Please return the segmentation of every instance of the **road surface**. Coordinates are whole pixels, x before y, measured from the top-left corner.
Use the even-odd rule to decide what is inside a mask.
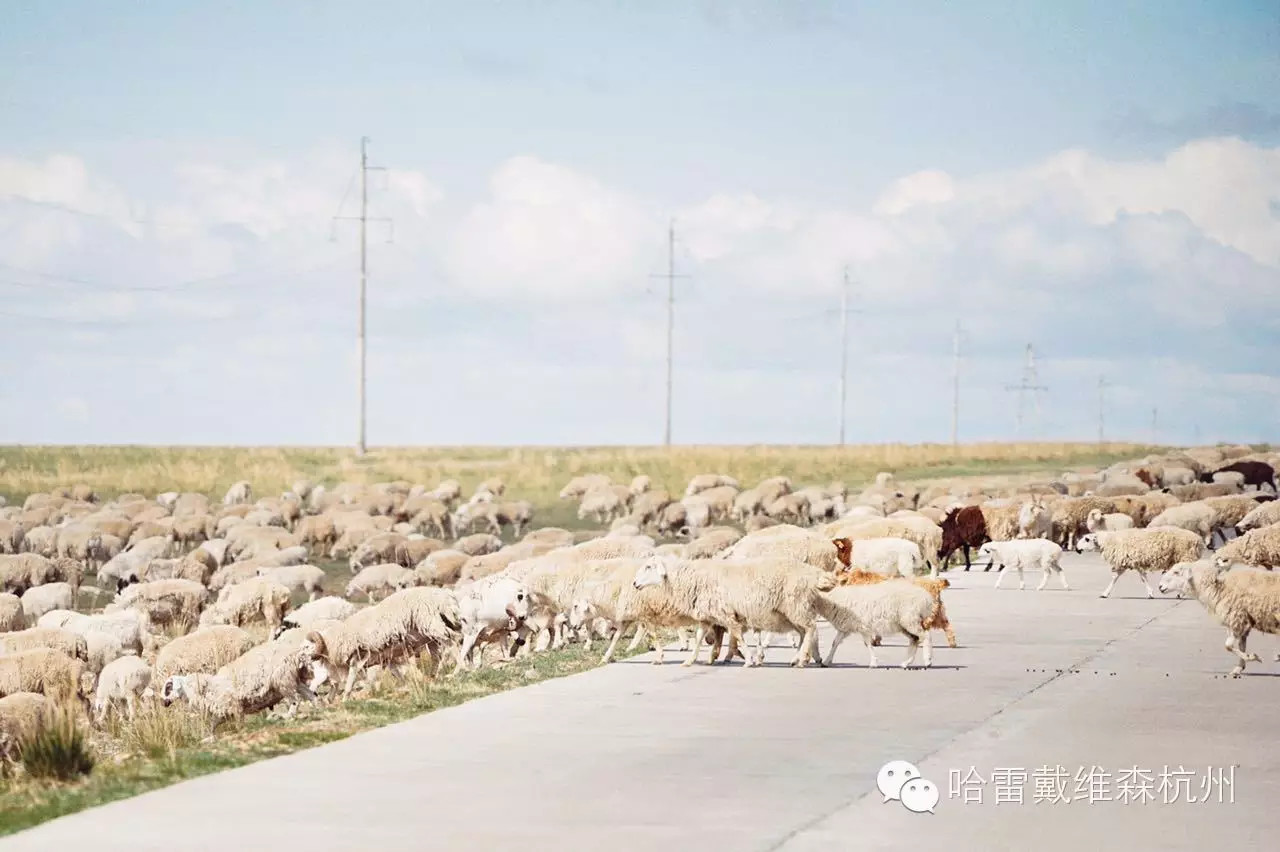
[[[1280,753],[1274,747],[1280,667],[1276,637],[1255,635],[1249,648],[1264,657],[1241,680],[1224,677],[1234,660],[1221,646],[1225,635],[1195,600],[1148,599],[1136,575],[1123,576],[1109,600],[1097,598],[1109,578],[1096,553],[1064,559],[1072,592],[1051,584],[1036,593],[1037,575],[1019,592],[1015,576],[993,591],[994,574],[954,572],[946,601],[961,647],[948,649],[938,631],[933,670],[866,669],[866,651],[855,636],[842,645],[834,669],[789,669],[790,648],[773,648],[766,668],[679,666],[676,654],[659,668],[643,657],[475,701],[297,754],[198,779],[58,820],[0,841],[0,852],[80,848],[107,850],[467,850],[509,848],[535,850],[860,850],[926,848],[963,850],[1262,849],[1274,843],[1280,787]],[[911,761],[941,792],[934,813],[914,813],[876,791],[877,771],[889,760]],[[881,664],[901,662],[905,642],[897,637],[881,653]]]

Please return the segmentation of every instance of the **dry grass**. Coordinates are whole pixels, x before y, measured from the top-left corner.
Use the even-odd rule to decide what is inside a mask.
[[[995,443],[952,446],[940,444],[897,444],[832,447],[799,446],[547,448],[375,448],[361,459],[345,448],[143,447],[0,447],[0,492],[14,502],[29,494],[81,482],[91,485],[103,498],[126,492],[194,491],[221,496],[234,481],[248,479],[258,494],[281,493],[302,477],[322,483],[404,480],[432,485],[445,478],[456,478],[467,490],[492,475],[505,480],[509,493],[543,507],[556,504],[558,491],[571,476],[588,472],[603,473],[623,482],[640,473],[649,474],[658,486],[679,492],[693,475],[704,472],[727,473],[748,484],[772,475],[787,475],[802,483],[824,483],[839,479],[852,486],[871,480],[877,471],[889,470],[904,478],[955,476],[992,472],[1020,473],[1110,462],[1148,453],[1149,447],[1132,444],[1060,443]]]

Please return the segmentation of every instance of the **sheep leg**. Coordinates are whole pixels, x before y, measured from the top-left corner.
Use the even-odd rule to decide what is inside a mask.
[[[1111,581],[1104,591],[1101,593],[1100,597],[1104,599],[1108,597],[1120,575],[1120,572],[1113,572]]]
[[[1050,570],[1046,568],[1043,572],[1041,583],[1036,587],[1036,591],[1041,591],[1046,585],[1050,575]]]
[[[922,630],[921,643],[923,651],[923,655],[922,664],[924,668],[931,667],[932,661],[932,653],[933,649],[931,636],[929,630]]]
[[[459,648],[458,663],[450,676],[455,676],[461,672],[472,653],[479,637],[479,631],[472,629],[464,632],[463,641]]]
[[[823,664],[824,666],[829,667],[833,665],[834,656],[837,649],[846,637],[851,634],[838,631],[833,639]]]
[[[963,549],[965,561],[965,571],[968,572],[971,567],[970,547],[967,543],[963,545]]]
[[[1020,591],[1025,590],[1025,582],[1023,570],[1021,563],[1016,566],[1017,570],[1019,583],[1018,587]]]
[[[701,649],[706,633],[705,625],[700,623],[696,629],[693,647],[689,657],[680,665],[683,667],[690,667],[695,663]]]
[[[601,661],[601,665],[610,662],[616,649],[616,647],[625,629],[626,625],[620,622],[615,628],[612,636],[612,640],[609,645]],[[590,634],[590,630],[587,632]]]
[[[646,632],[644,625],[638,625],[634,635],[626,650],[627,652],[631,652],[635,650],[643,639]],[[655,645],[657,644],[655,636]]]
[[[999,570],[997,576],[993,589],[997,589],[1000,587],[1008,567],[1002,564]]]
[[[1237,637],[1233,630],[1231,631],[1224,645],[1225,649],[1236,656],[1240,661],[1237,666],[1232,669],[1230,673],[1232,677],[1237,677],[1241,676],[1245,668],[1245,664],[1250,661],[1253,656],[1256,660],[1256,655],[1250,655],[1244,652],[1237,644],[1243,644],[1245,637]]]
[[[1138,569],[1137,572],[1147,590],[1149,600],[1150,599],[1154,599],[1155,594],[1147,579],[1145,571]]]
[[[921,641],[920,637],[904,628],[902,632],[907,635],[909,640],[907,657],[901,665],[902,669],[909,669],[916,659]],[[922,631],[927,636],[928,631]]]
[[[1070,588],[1065,578],[1065,573],[1061,567],[1059,567],[1056,572],[1058,577],[1062,584],[1064,590],[1070,591]]]
[[[342,694],[344,700],[349,697],[353,688],[360,669],[358,665],[353,665],[348,668],[347,676]]]
[[[868,668],[873,668],[878,667],[878,661],[876,657],[873,644],[870,640],[872,636],[868,633],[863,633],[862,637],[868,650],[869,658]]]

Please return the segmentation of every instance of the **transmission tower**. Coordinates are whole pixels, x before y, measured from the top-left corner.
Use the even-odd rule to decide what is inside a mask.
[[[1025,357],[1021,381],[1017,384],[1005,386],[1006,391],[1018,391],[1015,425],[1015,435],[1021,437],[1023,427],[1026,397],[1027,393],[1031,393],[1036,417],[1039,421],[1041,412],[1039,392],[1046,392],[1048,388],[1038,383],[1038,376],[1033,345],[1028,343],[1025,349]]]

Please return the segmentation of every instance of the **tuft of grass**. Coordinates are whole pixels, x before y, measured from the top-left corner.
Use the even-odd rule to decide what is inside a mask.
[[[17,754],[27,776],[33,779],[50,779],[68,781],[90,773],[95,765],[95,760],[79,718],[72,709],[60,707],[51,710],[40,722],[21,732],[17,739]]]
[[[138,702],[134,717],[128,720],[114,713],[109,721],[107,729],[124,750],[144,755],[151,759],[171,758],[182,750],[192,748],[205,738],[211,728],[209,721],[202,715],[185,708],[164,708],[159,698],[148,701]]]

